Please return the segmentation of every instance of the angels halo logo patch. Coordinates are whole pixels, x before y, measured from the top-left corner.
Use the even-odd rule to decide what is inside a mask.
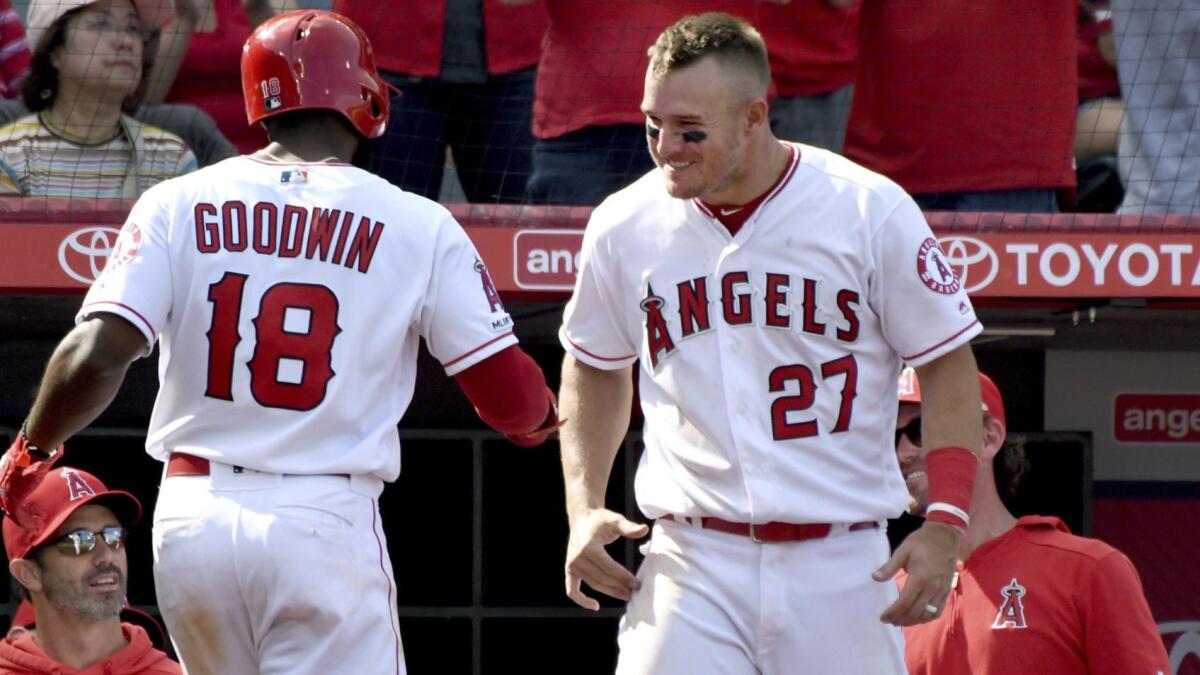
[[[948,295],[956,293],[960,290],[961,285],[935,239],[927,238],[920,247],[917,258],[917,271],[920,278],[927,287],[936,292]]]

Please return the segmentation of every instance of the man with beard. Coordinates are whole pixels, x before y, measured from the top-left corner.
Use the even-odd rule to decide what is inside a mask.
[[[129,492],[109,490],[93,475],[71,467],[52,468],[40,485],[17,506],[21,521],[31,524],[26,529],[7,516],[3,519],[3,535],[10,573],[18,594],[32,603],[37,617],[37,631],[0,641],[0,673],[103,673],[107,675],[178,675],[182,668],[153,646],[144,628],[119,620],[126,603],[127,562],[124,544],[128,526],[139,520],[142,506]]]

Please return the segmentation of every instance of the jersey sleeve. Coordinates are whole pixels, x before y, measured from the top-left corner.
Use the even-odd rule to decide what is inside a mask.
[[[1080,590],[1083,597],[1086,655],[1091,675],[1123,675],[1131,673],[1170,673],[1169,660],[1162,640],[1145,598],[1141,582],[1131,561],[1122,553],[1115,551],[1099,561],[1089,585]]]
[[[580,263],[574,291],[564,311],[563,324],[559,332],[560,341],[564,349],[579,361],[599,369],[614,370],[631,365],[638,359],[637,347],[626,338],[617,317],[618,293],[610,282],[608,258],[598,240],[594,212],[592,221],[585,232],[580,255]]]
[[[122,317],[138,328],[147,340],[147,355],[151,350],[171,310],[173,293],[168,232],[170,227],[169,207],[159,199],[162,191],[152,189],[136,202],[119,235],[103,272],[90,288],[76,317],[77,324],[100,312],[112,313]]]
[[[876,266],[876,276],[870,288],[870,302],[880,318],[885,338],[908,365],[917,366],[930,362],[967,342],[982,330],[970,300],[916,204],[906,195],[875,232],[871,244]]]
[[[420,313],[421,333],[431,354],[441,362],[447,374],[452,376],[507,347],[518,343],[513,331],[513,321],[505,309],[490,275],[477,250],[460,225],[448,215],[446,221],[439,230],[435,247],[430,285]]]

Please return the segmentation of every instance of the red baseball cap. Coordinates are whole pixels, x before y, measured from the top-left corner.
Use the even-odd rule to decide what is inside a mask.
[[[98,503],[111,509],[122,525],[129,526],[141,518],[142,508],[139,501],[130,492],[110,490],[94,475],[73,467],[56,467],[51,469],[42,482],[17,508],[21,511],[22,521],[35,524],[26,529],[7,516],[3,518],[3,536],[8,560],[25,558],[30,551],[45,543],[72,514],[85,504]]]
[[[1006,416],[1002,397],[998,388],[992,380],[985,374],[980,371],[979,376],[982,410],[990,416],[997,420],[1007,429]],[[914,369],[906,366],[901,372],[898,382],[898,395],[900,403],[921,403],[921,391],[920,384]]]

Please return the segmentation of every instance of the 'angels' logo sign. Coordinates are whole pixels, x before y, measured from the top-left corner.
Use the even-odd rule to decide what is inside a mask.
[[[1181,673],[1181,667],[1187,656],[1193,656],[1200,661],[1200,621],[1179,621],[1162,623],[1158,625],[1159,632],[1168,648],[1169,661],[1173,672]]]
[[[95,281],[103,270],[117,240],[120,231],[114,227],[93,226],[79,229],[68,235],[60,244],[58,250],[58,261],[63,272],[73,280],[89,285]]]
[[[940,237],[940,243],[946,259],[969,295],[987,287],[998,275],[1000,267],[998,256],[989,244],[980,239],[967,236],[956,235]]]

